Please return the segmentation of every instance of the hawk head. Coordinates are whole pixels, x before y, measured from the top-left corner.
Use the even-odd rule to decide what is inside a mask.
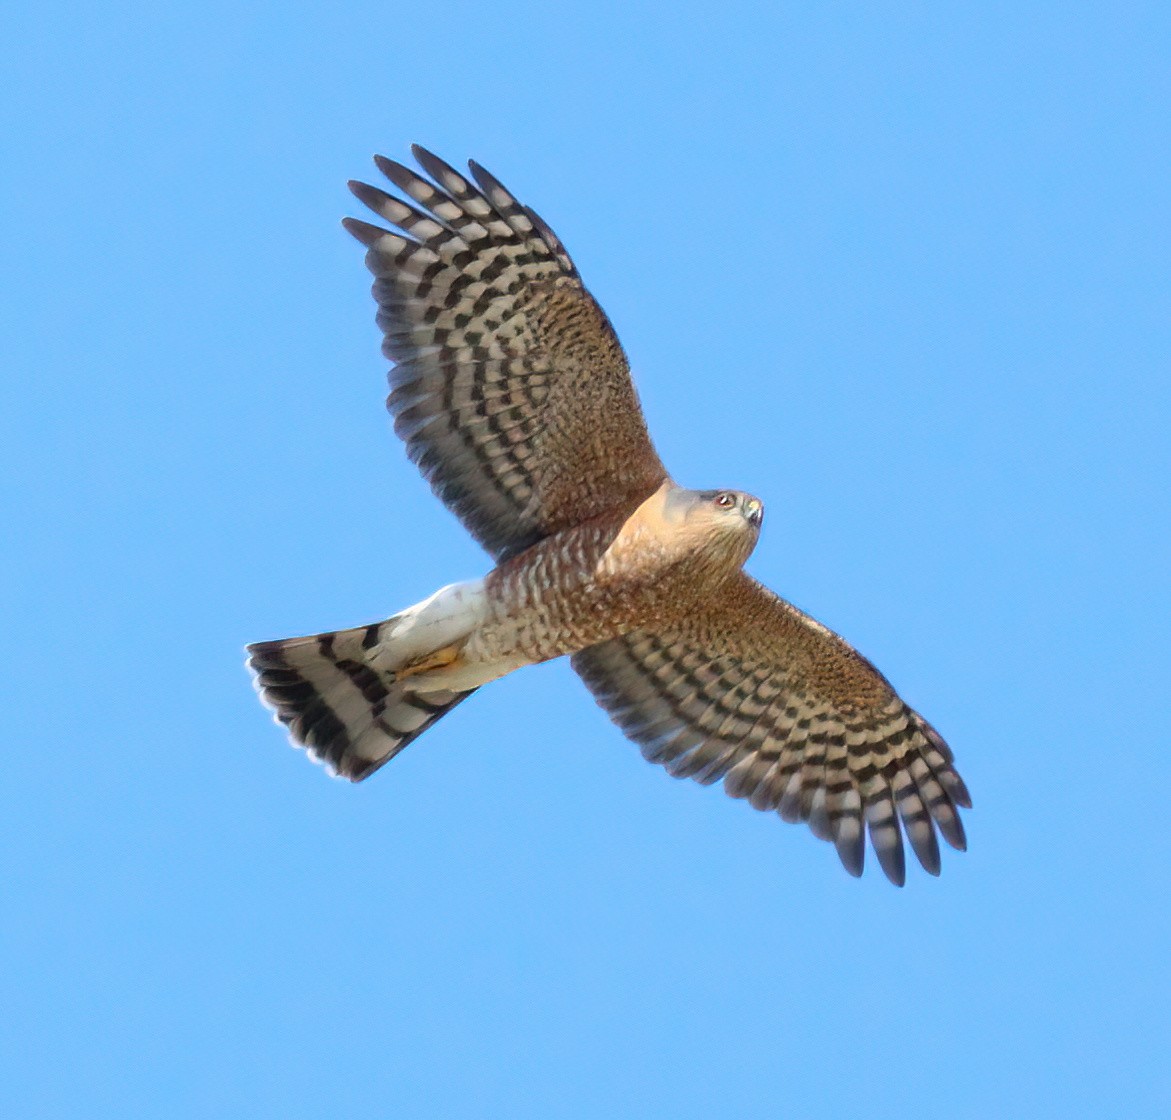
[[[693,548],[717,565],[730,571],[741,567],[756,546],[763,518],[763,502],[751,495],[737,490],[692,490],[673,488],[666,498],[664,513],[665,519],[673,524],[676,531],[690,538]]]

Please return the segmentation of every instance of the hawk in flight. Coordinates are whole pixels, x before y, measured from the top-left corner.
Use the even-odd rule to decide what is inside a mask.
[[[392,229],[347,218],[346,229],[366,247],[385,355],[393,362],[388,403],[396,431],[435,492],[493,557],[495,567],[482,579],[451,585],[389,619],[353,629],[251,645],[249,663],[261,696],[295,741],[339,775],[357,782],[369,776],[476,689],[518,668],[564,655],[620,729],[672,775],[710,784],[722,780],[726,791],[832,842],[849,873],[862,874],[866,832],[886,877],[900,886],[905,878],[903,834],[926,871],[940,872],[938,834],[959,851],[966,843],[957,809],[971,804],[946,742],[853,647],[742,571],[761,531],[762,503],[739,490],[685,490],[671,479],[650,442],[622,346],[560,241],[547,224],[473,161],[468,178],[418,146],[413,153],[426,176],[381,156],[375,163],[402,197],[363,183],[350,183],[353,194]]]

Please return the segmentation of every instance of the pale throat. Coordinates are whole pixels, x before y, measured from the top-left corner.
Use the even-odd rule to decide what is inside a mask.
[[[726,529],[688,517],[673,500],[677,488],[668,479],[636,508],[599,558],[595,571],[596,578],[601,582],[616,578],[628,582],[646,583],[667,580],[687,599],[707,597],[744,564],[755,542],[755,536],[735,524]]]

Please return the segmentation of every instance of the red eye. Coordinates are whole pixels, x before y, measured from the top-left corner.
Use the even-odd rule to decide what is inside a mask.
[[[720,492],[715,499],[715,503],[722,508],[730,508],[736,504],[736,499],[735,495],[729,492]]]

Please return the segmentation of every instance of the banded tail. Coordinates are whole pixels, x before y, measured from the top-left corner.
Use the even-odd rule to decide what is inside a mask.
[[[422,603],[383,622],[325,634],[252,644],[246,648],[257,691],[293,740],[338,775],[357,782],[369,776],[474,691],[484,678],[459,671],[458,651],[483,616],[482,581],[446,587]]]

